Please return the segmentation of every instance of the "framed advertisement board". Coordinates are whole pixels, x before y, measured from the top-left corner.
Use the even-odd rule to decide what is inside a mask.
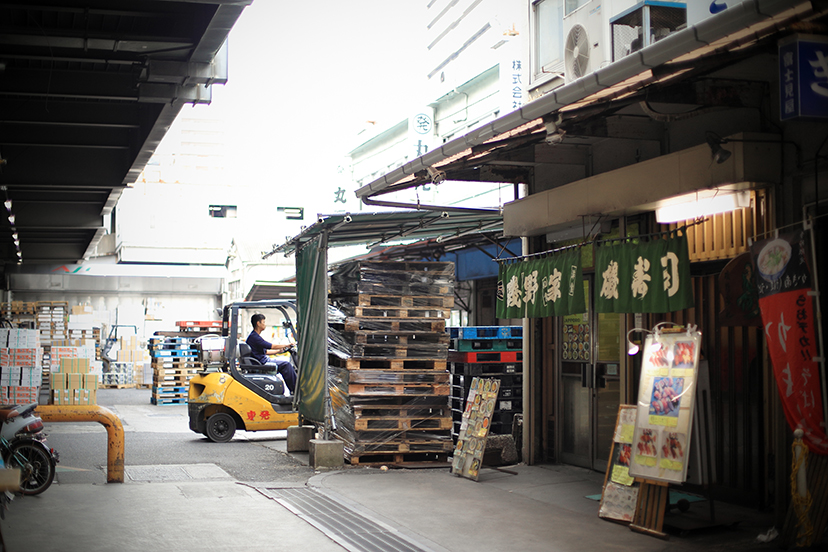
[[[622,522],[632,522],[638,497],[639,485],[629,473],[629,468],[632,457],[632,444],[634,436],[636,413],[636,405],[629,405],[621,404],[619,408],[607,470],[604,483],[599,511],[599,517]]]
[[[472,381],[461,423],[459,435],[452,462],[451,473],[477,481],[482,463],[491,422],[496,403],[500,385],[500,381],[494,378],[488,379],[474,377]]]
[[[684,331],[680,333],[655,333],[647,336],[644,346],[638,399],[636,407],[636,421],[630,466],[631,475],[649,480],[673,483],[682,483],[686,480],[692,424],[695,405],[695,388],[697,380],[701,334],[695,331]]]

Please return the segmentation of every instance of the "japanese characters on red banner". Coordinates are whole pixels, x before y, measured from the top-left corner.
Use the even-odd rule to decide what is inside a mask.
[[[824,417],[818,364],[815,358],[819,355],[815,333],[810,271],[806,257],[805,230],[799,230],[775,238],[754,243],[751,250],[756,276],[762,322],[775,377],[787,420],[792,430],[800,428],[804,431],[804,440],[811,450],[819,454],[828,454],[828,440],[822,425]]]

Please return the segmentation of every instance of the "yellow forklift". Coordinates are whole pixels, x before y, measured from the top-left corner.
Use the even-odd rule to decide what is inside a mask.
[[[199,337],[199,356],[203,369],[189,382],[188,405],[190,430],[204,435],[213,442],[229,442],[237,429],[248,431],[279,430],[300,424],[297,397],[289,395],[284,382],[272,366],[263,365],[250,354],[250,348],[243,340],[251,330],[250,319],[253,314],[262,313],[269,320],[282,318],[282,327],[291,341],[296,343],[296,336],[290,313],[296,314],[295,303],[285,300],[266,300],[262,301],[232,303],[224,307],[221,336],[213,335]],[[289,354],[299,377],[301,372],[296,359],[296,351],[292,348]]]

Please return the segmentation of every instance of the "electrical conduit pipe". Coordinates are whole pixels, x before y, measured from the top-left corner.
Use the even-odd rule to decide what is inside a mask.
[[[107,483],[124,483],[124,431],[122,422],[115,413],[105,407],[94,405],[38,405],[36,412],[41,418],[43,422],[97,422],[105,427],[108,435],[107,458]]]

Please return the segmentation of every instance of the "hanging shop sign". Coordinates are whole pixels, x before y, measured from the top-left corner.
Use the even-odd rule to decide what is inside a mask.
[[[647,336],[644,347],[636,415],[635,431],[632,446],[632,457],[629,467],[629,474],[649,480],[681,483],[686,480],[688,454],[690,443],[701,340],[701,333],[689,330],[684,332],[667,334],[658,332]]]
[[[635,243],[628,239],[596,243],[595,311],[601,313],[662,313],[682,310],[694,306],[687,239],[685,234],[660,234],[647,241],[641,238]],[[582,284],[581,247],[576,247],[546,254],[542,256],[500,261],[497,294],[497,318],[529,318],[570,315],[586,312],[585,296]]]
[[[800,428],[804,431],[804,440],[811,450],[820,454],[828,454],[828,441],[822,424],[824,419],[820,381],[816,335],[810,272],[806,256],[806,235],[804,229],[751,244],[751,254],[754,262],[759,303],[766,341],[787,420],[792,430]]]
[[[586,307],[580,258],[581,252],[580,248],[569,248],[542,258],[528,259],[510,263],[501,263],[499,267],[496,314],[498,318],[531,318],[557,316],[586,312]]]
[[[605,313],[661,313],[677,311],[692,307],[694,303],[690,270],[688,247],[686,236],[682,234],[636,243],[625,241],[602,242],[596,245],[596,260],[595,311]]]
[[[807,118],[828,118],[828,38],[821,36],[795,35],[779,43],[780,119],[785,120],[802,117]]]

